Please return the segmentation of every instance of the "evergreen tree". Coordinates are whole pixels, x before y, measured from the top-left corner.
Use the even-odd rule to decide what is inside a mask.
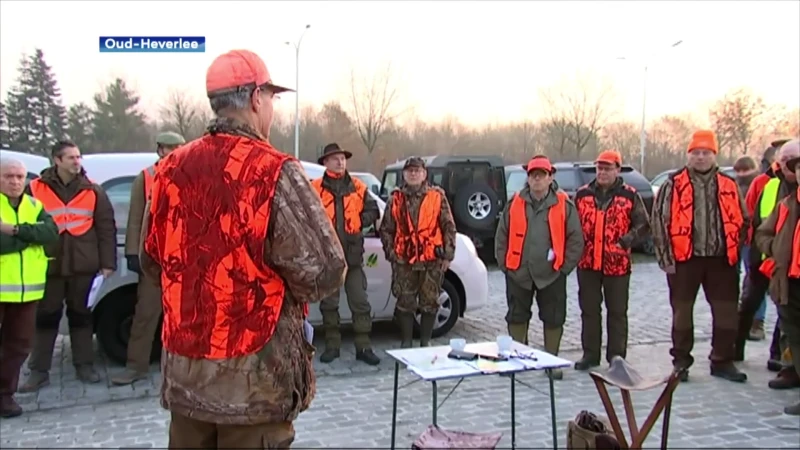
[[[146,125],[146,117],[138,109],[140,98],[133,90],[128,89],[124,80],[118,78],[112,83],[108,85],[102,93],[96,94],[94,98],[95,108],[92,124],[92,129],[95,146],[94,150],[100,152],[150,151],[154,145],[150,138]]]
[[[0,147],[6,147],[9,143],[9,139],[7,117],[5,104],[0,101]]]
[[[17,85],[12,88],[8,95],[6,108],[10,145],[13,149],[48,156],[49,149],[55,140],[64,138],[66,126],[66,110],[62,103],[61,93],[51,67],[45,62],[42,49],[36,49],[35,54],[29,57],[24,56],[20,64]]]
[[[70,107],[67,114],[67,127],[66,132],[72,142],[73,142],[85,153],[90,153],[94,150],[95,144],[93,138],[93,127],[94,113],[89,106],[82,102]]]

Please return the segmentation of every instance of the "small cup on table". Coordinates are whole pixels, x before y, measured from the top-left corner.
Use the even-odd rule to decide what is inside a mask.
[[[454,338],[450,340],[450,346],[452,350],[459,351],[464,351],[466,344],[466,340],[462,338]]]

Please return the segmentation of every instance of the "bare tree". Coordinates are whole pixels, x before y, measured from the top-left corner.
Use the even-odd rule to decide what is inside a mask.
[[[381,138],[403,112],[399,108],[398,103],[400,99],[399,90],[390,64],[388,64],[371,77],[358,76],[352,69],[350,80],[350,103],[351,111],[350,115],[357,132],[369,154],[372,154]]]
[[[202,135],[204,129],[211,117],[211,113],[208,107],[203,107],[197,102],[192,100],[185,91],[172,90],[169,94],[168,98],[164,106],[159,110],[159,116],[163,128],[179,133],[187,140],[194,139]]]
[[[741,88],[732,91],[727,94],[713,106],[709,112],[709,118],[716,133],[721,149],[724,144],[728,144],[728,157],[732,159],[735,153],[745,154],[749,151],[755,135],[763,125],[762,120],[767,112],[766,106],[763,98],[755,95],[747,89]]]
[[[566,132],[564,138],[574,148],[576,157],[580,159],[582,152],[593,138],[597,138],[599,132],[616,111],[616,94],[611,84],[607,82],[593,83],[586,77],[582,77],[573,81],[553,86],[540,92],[540,96],[547,111],[549,122],[554,125],[561,125]]]
[[[523,155],[532,156],[539,150],[539,130],[535,123],[529,120],[524,120],[511,126],[510,131],[515,141],[515,147],[521,151]]]
[[[603,130],[602,137],[602,145],[607,148],[611,148],[616,150],[622,155],[624,160],[633,163],[638,163],[640,150],[640,133],[637,126],[632,123],[628,122],[618,122],[607,125]]]

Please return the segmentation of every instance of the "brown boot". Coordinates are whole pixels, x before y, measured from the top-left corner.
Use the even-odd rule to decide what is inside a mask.
[[[76,378],[83,383],[92,384],[100,382],[101,378],[100,376],[94,368],[92,364],[83,364],[75,367],[76,373]]]
[[[528,323],[508,323],[508,332],[514,341],[527,345],[528,341]]]
[[[5,396],[0,397],[0,418],[11,418],[20,416],[23,412],[22,408],[18,405],[12,396],[7,396],[3,395]]]
[[[126,368],[122,373],[116,375],[110,379],[111,383],[118,386],[129,385],[134,383],[134,382],[148,378],[148,371],[143,371],[135,370],[130,368]]]
[[[782,390],[792,389],[800,387],[800,377],[793,367],[785,367],[779,371],[775,379],[769,381],[768,385],[769,389]]]
[[[749,333],[748,339],[752,341],[760,341],[765,339],[764,322],[761,320],[754,320]]]
[[[544,341],[545,351],[555,356],[559,355],[560,343],[563,332],[563,327],[551,328],[544,327]],[[552,369],[551,372],[553,380],[559,380],[563,379],[563,373],[561,369]]]
[[[46,386],[50,385],[49,373],[40,371],[32,370],[30,374],[24,383],[18,388],[18,392],[22,393],[26,393],[35,392]]]

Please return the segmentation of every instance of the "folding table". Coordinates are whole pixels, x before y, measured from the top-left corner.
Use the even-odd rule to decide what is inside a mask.
[[[553,434],[553,448],[558,450],[555,398],[552,370],[573,366],[572,362],[524,345],[514,341],[511,350],[514,354],[533,355],[533,358],[513,358],[507,363],[500,362],[490,371],[480,368],[476,361],[461,361],[450,359],[447,356],[451,350],[450,346],[442,346],[389,350],[385,352],[395,360],[392,416],[391,449],[395,450],[398,393],[400,365],[405,366],[418,378],[402,387],[421,381],[431,382],[432,387],[432,425],[438,425],[437,420],[438,409],[447,401],[465,379],[489,375],[498,375],[510,378],[511,436],[512,450],[516,444],[516,410],[515,383],[526,384],[516,379],[518,373],[543,370],[548,374],[552,430]],[[464,351],[478,354],[495,356],[499,353],[495,342],[484,342],[467,345]],[[437,382],[446,380],[459,380],[442,402],[438,403]],[[414,366],[420,361],[426,362],[425,367]],[[435,368],[438,361],[443,368]]]

